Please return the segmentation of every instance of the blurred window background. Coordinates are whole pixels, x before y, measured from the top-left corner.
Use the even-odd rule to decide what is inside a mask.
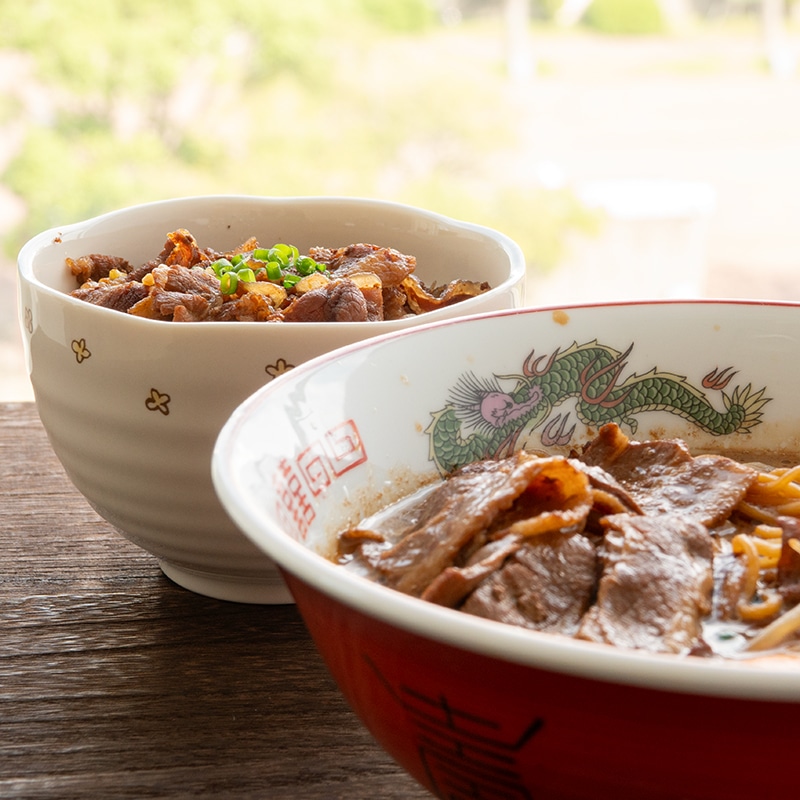
[[[408,203],[500,229],[518,241],[528,258],[528,304],[677,295],[800,299],[800,226],[793,217],[800,181],[800,0],[250,0],[24,0],[0,1],[0,402],[32,399],[24,367],[16,311],[16,252],[36,232],[128,205],[175,196],[211,193],[368,196]]]

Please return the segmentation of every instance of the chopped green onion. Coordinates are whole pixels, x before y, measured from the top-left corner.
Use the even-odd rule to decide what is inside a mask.
[[[223,273],[220,277],[220,289],[223,294],[233,294],[236,292],[238,285],[238,278],[235,272],[228,271]]]
[[[301,256],[296,246],[282,243],[278,243],[268,249],[260,247],[255,249],[249,254],[237,253],[230,258],[220,257],[209,266],[208,270],[217,276],[220,280],[221,291],[225,294],[235,294],[239,281],[248,282],[255,282],[258,276],[265,276],[268,280],[282,284],[287,290],[295,285],[304,277],[319,272],[325,272],[327,266],[306,255]]]
[[[307,256],[303,256],[298,258],[295,265],[298,273],[304,276],[309,275],[316,271],[317,267],[317,263],[311,258]]]
[[[210,264],[215,273],[219,276],[230,269],[232,266],[231,262],[225,258],[221,258]]]
[[[283,266],[288,266],[299,256],[299,252],[297,248],[293,246],[281,243],[279,243],[270,248],[269,254],[270,260],[276,260]]]
[[[268,261],[266,265],[266,270],[268,279],[274,281],[280,280],[282,273],[281,265],[276,261]]]

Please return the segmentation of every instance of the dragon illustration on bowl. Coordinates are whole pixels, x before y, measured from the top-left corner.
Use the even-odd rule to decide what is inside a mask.
[[[584,425],[595,428],[610,422],[625,426],[635,435],[638,425],[637,414],[658,410],[681,416],[706,432],[717,436],[748,432],[761,421],[763,407],[771,400],[765,396],[766,387],[756,390],[749,384],[726,391],[737,372],[731,367],[711,370],[702,380],[702,389],[692,385],[683,376],[653,368],[643,374],[623,375],[633,344],[622,352],[593,340],[540,356],[534,349],[524,360],[521,373],[482,378],[472,373],[461,375],[444,407],[432,413],[432,421],[425,431],[429,438],[430,457],[442,474],[476,460],[510,454],[536,431],[544,448],[567,447],[577,428],[569,410],[558,411],[559,406],[573,398],[575,416]],[[724,411],[714,407],[707,393],[718,393]]]

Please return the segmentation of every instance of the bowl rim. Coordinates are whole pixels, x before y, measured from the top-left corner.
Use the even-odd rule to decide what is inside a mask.
[[[94,225],[125,218],[128,214],[180,206],[201,206],[214,203],[262,205],[266,207],[287,205],[292,206],[315,205],[322,207],[347,206],[354,208],[376,207],[386,211],[394,211],[420,217],[453,229],[473,232],[495,242],[508,255],[509,269],[504,280],[482,295],[462,301],[471,307],[480,298],[509,291],[523,282],[527,267],[524,254],[520,246],[505,233],[485,225],[455,218],[438,212],[395,201],[357,196],[323,195],[295,195],[285,196],[221,193],[182,196],[140,203],[111,210],[86,219],[60,226],[54,226],[35,235],[23,244],[17,255],[17,268],[20,284],[27,284],[43,294],[60,299],[69,306],[83,309],[88,313],[114,316],[129,325],[175,325],[170,320],[157,320],[121,314],[114,310],[86,303],[44,283],[36,275],[33,269],[34,256],[42,249],[60,239]],[[419,326],[421,315],[433,322],[452,312],[445,308],[398,320],[383,320],[372,322],[338,323],[340,329],[355,325],[360,331],[367,324],[379,332]],[[263,322],[247,321],[217,321],[215,325],[247,329],[256,326],[263,327]],[[296,322],[290,327],[299,331],[318,328],[320,323]],[[183,322],[179,327],[191,330],[206,322]]]
[[[271,521],[260,518],[246,502],[242,503],[233,487],[236,482],[226,480],[237,434],[254,409],[295,381],[348,354],[377,349],[404,337],[424,336],[427,329],[453,325],[480,324],[480,320],[588,308],[631,306],[762,306],[800,309],[800,302],[741,299],[688,298],[682,299],[631,300],[509,309],[433,322],[411,329],[387,333],[313,358],[261,388],[237,407],[219,433],[212,455],[212,478],[217,493],[231,518],[282,570],[337,601],[365,615],[429,639],[438,640],[462,650],[523,665],[592,680],[686,694],[726,697],[733,699],[795,702],[800,700],[800,667],[749,665],[739,660],[701,659],[623,649],[604,644],[577,640],[503,624],[432,604],[380,585],[343,568],[291,538]]]

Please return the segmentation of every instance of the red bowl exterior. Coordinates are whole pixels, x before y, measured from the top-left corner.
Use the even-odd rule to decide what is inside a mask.
[[[646,799],[790,797],[798,793],[793,765],[800,749],[798,705],[664,692],[575,677],[508,662],[445,645],[395,627],[326,596],[290,574],[283,573],[313,639],[348,702],[381,746],[419,782],[440,798],[501,798],[642,800]]]

